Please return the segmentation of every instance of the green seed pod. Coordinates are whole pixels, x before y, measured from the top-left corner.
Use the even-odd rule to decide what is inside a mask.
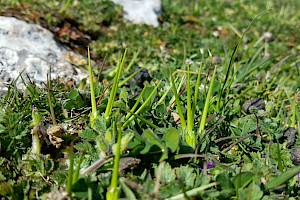
[[[105,133],[105,138],[106,142],[110,144],[114,143],[113,134],[110,130],[107,130]]]
[[[121,142],[121,147],[120,152],[124,152],[126,150],[129,143],[133,138],[134,137],[134,133],[133,132],[129,132],[131,133],[128,133],[122,137]],[[114,154],[115,154],[117,150],[116,147],[117,149],[117,144],[114,144],[112,149],[113,153]]]
[[[42,122],[42,116],[34,107],[33,105],[32,112],[32,121],[31,126],[39,126]]]

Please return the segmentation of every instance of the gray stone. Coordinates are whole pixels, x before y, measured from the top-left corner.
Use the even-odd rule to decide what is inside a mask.
[[[161,4],[161,0],[112,0],[114,3],[122,6],[124,11],[124,18],[134,23],[139,24],[144,24],[151,25],[155,27],[159,27],[158,17],[160,16],[162,9]]]
[[[0,86],[1,90],[5,90],[7,84],[11,83],[11,81],[17,79],[17,87],[21,89],[24,88],[24,84],[19,76],[21,75],[25,81],[28,80],[27,76],[39,86],[42,86],[47,80],[47,76],[51,67],[51,79],[61,78],[66,81],[70,79],[73,79],[78,82],[83,78],[87,77],[87,73],[71,64],[71,60],[81,60],[83,64],[87,61],[80,55],[68,50],[54,40],[54,36],[49,30],[45,29],[38,25],[30,24],[12,17],[6,17],[0,16]]]

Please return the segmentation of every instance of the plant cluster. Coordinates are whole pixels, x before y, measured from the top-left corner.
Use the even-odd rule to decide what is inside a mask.
[[[178,50],[181,46],[177,44],[177,29],[182,29],[178,24],[196,30],[200,23],[195,16],[186,16],[186,8],[193,8],[192,15],[199,12],[198,3],[190,3],[185,7],[175,0],[170,7],[166,6],[166,16],[171,33],[167,37],[169,47],[156,39],[157,35],[153,34],[152,38],[145,40],[144,48],[137,40],[135,44],[141,49],[136,52],[131,48],[116,52],[116,48],[106,44],[102,50],[97,49],[104,43],[101,38],[91,48],[100,55],[109,53],[108,62],[111,68],[104,71],[93,69],[90,56],[90,48],[87,49],[89,78],[76,85],[49,79],[44,88],[38,88],[32,83],[25,83],[26,87],[25,91],[18,91],[13,82],[1,98],[0,123],[0,194],[4,199],[33,199],[37,198],[50,199],[59,198],[70,199],[192,199],[268,199],[285,198],[296,199],[300,192],[299,179],[300,166],[299,109],[299,70],[296,62],[286,63],[286,58],[278,57],[270,58],[266,55],[271,47],[270,41],[260,41],[252,42],[248,35],[255,23],[272,11],[263,12],[250,22],[244,32],[240,33],[233,27],[239,38],[222,60],[209,50],[195,50],[192,38],[196,32],[185,33],[191,38],[183,43],[184,51],[180,56]],[[161,51],[150,60],[150,67],[145,64],[149,56],[155,51],[153,46],[157,41],[160,45]],[[69,9],[72,5],[71,1],[64,1],[64,5],[59,12],[69,15]],[[115,40],[133,41],[129,34],[119,34]],[[132,29],[147,36],[145,27],[134,29],[132,24]],[[206,3],[204,9],[208,9],[214,14],[211,3]],[[171,15],[171,13],[183,13],[183,17],[179,19]],[[56,1],[51,1],[53,8],[57,7]],[[219,29],[217,34],[226,34]],[[79,6],[90,5],[79,2]],[[256,10],[250,6],[248,12]],[[228,13],[233,12],[225,5]],[[164,34],[164,26],[160,34]]]

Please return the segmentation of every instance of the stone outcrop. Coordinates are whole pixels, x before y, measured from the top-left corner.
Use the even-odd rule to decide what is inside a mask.
[[[124,11],[124,18],[134,23],[139,24],[144,24],[151,25],[155,27],[159,26],[158,18],[160,15],[162,11],[161,2],[161,0],[112,0],[114,3],[122,6]]]
[[[30,24],[12,17],[6,17],[0,16],[0,86],[1,90],[5,90],[7,84],[11,83],[13,80],[17,80],[17,88],[24,88],[24,85],[20,76],[26,81],[29,79],[34,82],[39,86],[42,86],[47,80],[47,74],[49,74],[51,68],[51,78],[54,79],[61,78],[66,81],[70,79],[77,81],[79,81],[83,78],[87,77],[87,73],[78,67],[78,65],[86,65],[86,59],[81,56],[71,51],[69,51],[61,45],[56,42],[53,35],[49,30],[45,29],[38,25],[34,24]]]

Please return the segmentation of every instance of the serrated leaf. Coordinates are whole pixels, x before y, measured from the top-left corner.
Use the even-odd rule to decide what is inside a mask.
[[[176,171],[177,176],[189,189],[192,188],[193,188],[195,182],[196,176],[195,172],[194,174],[194,169],[191,167],[187,165],[186,166],[182,166],[178,169]]]
[[[87,142],[82,142],[78,143],[75,145],[74,146],[75,149],[79,151],[86,152],[90,152],[92,148],[93,148],[91,144]]]
[[[238,192],[239,194],[239,199],[244,199],[259,200],[263,197],[263,193],[258,185],[252,185],[244,189],[242,188],[240,188]]]
[[[121,99],[125,102],[127,103],[128,99],[128,93],[126,89],[125,88],[121,88],[121,91],[119,97]]]
[[[156,178],[160,176],[160,182],[163,184],[167,184],[172,182],[175,181],[176,177],[175,171],[171,168],[170,164],[165,162],[162,162],[155,170],[155,174]],[[161,165],[163,166],[160,166]]]
[[[107,129],[106,125],[106,121],[103,116],[98,116],[96,119],[95,124],[94,122],[94,127],[95,131],[99,132],[100,133],[105,133]]]
[[[81,137],[81,138],[92,141],[95,141],[98,135],[96,132],[90,129],[88,129],[83,131],[78,135]]]
[[[182,188],[178,182],[173,182],[173,183],[160,187],[160,196],[161,194],[160,198],[163,199],[165,199],[171,196],[173,196],[179,194],[182,190]]]
[[[177,129],[173,128],[169,128],[166,132],[163,137],[164,142],[165,140],[166,145],[171,151],[173,153],[178,149],[180,137],[181,137],[179,131]]]

